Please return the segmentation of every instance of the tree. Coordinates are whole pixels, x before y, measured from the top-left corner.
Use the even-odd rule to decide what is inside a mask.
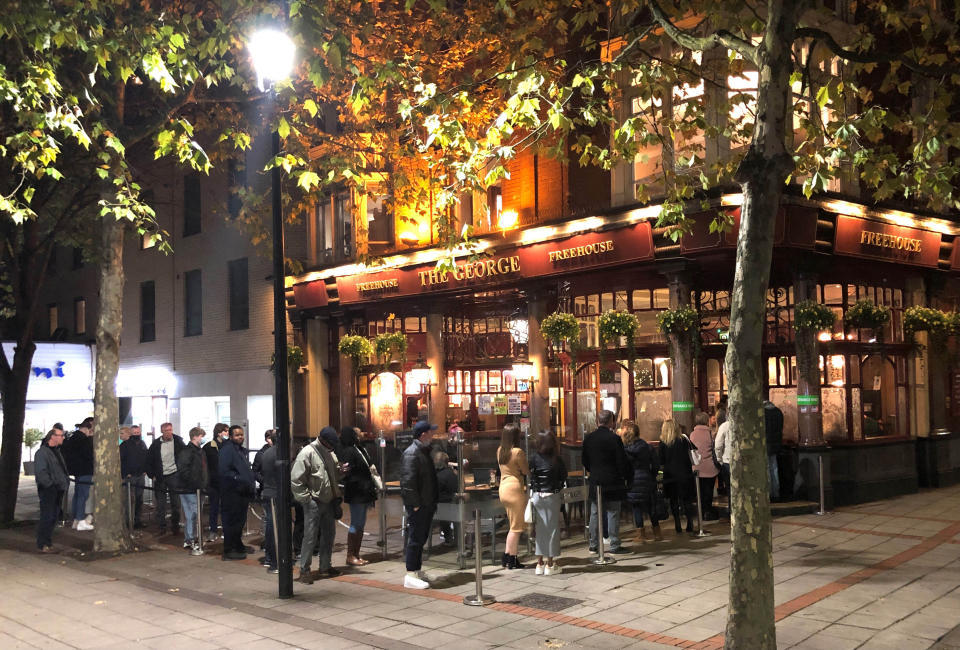
[[[871,192],[874,200],[956,212],[960,131],[956,124],[960,76],[947,66],[958,54],[957,7],[935,8],[934,3],[839,2],[833,11],[802,1],[735,2],[716,0],[676,1],[664,6],[652,1],[556,3],[533,0],[491,3],[410,0],[403,5],[372,5],[376,21],[386,22],[373,41],[336,46],[336,55],[352,84],[348,105],[357,116],[370,109],[389,132],[396,123],[392,109],[403,119],[394,154],[411,153],[417,162],[409,168],[428,179],[442,206],[449,205],[464,188],[483,187],[506,174],[506,163],[523,147],[533,146],[607,168],[625,162],[649,162],[650,175],[637,187],[637,201],[662,204],[658,222],[678,238],[690,228],[688,212],[714,209],[710,199],[726,188],[739,187],[742,195],[726,369],[732,380],[728,415],[734,432],[732,540],[726,645],[731,648],[775,648],[772,552],[766,453],[761,414],[762,375],[760,357],[776,213],[784,193],[795,188],[808,196],[839,183],[852,193]],[[401,34],[412,15],[444,37],[432,49],[416,28]],[[456,223],[449,216],[439,228],[448,247],[458,245]],[[730,228],[731,214],[720,210],[710,229]]]
[[[100,266],[101,311],[97,329],[97,368],[95,406],[96,505],[95,551],[116,552],[130,546],[123,524],[116,431],[119,417],[114,385],[119,361],[122,289],[122,241],[127,230],[155,231],[154,212],[141,198],[140,170],[154,159],[170,156],[183,166],[206,172],[212,159],[249,146],[251,135],[234,127],[243,120],[253,78],[243,54],[244,33],[262,9],[254,2],[132,2],[125,0],[101,3],[60,0],[53,2],[27,1],[8,6],[0,20],[0,108],[2,112],[0,159],[10,172],[0,177],[0,202],[3,266],[3,335],[15,337],[16,349],[12,365],[0,354],[4,418],[0,471],[0,522],[14,518],[25,398],[40,307],[39,300],[54,245],[80,245]],[[211,155],[200,143],[201,132],[214,147]],[[249,117],[258,123],[255,105]]]

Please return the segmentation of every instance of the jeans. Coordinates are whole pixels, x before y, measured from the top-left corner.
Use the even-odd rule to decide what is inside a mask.
[[[621,506],[620,501],[612,501],[604,500],[603,505],[605,515],[604,520],[605,528],[604,532],[608,533],[610,544],[609,550],[613,551],[618,550],[621,544],[619,536],[619,518]],[[590,502],[589,533],[589,548],[594,549],[598,547],[597,531],[598,519],[596,500]]]
[[[215,535],[218,529],[218,523],[220,516],[220,492],[218,486],[209,486],[207,492],[209,499],[209,532]]]
[[[272,499],[263,498],[264,516],[264,538],[265,557],[267,565],[272,568],[276,568],[277,564],[276,550],[276,546],[274,534],[274,526],[273,507],[274,503]]]
[[[432,528],[432,520],[436,507],[432,506],[422,506],[416,511],[411,507],[405,507],[408,530],[405,552],[405,565],[408,572],[420,571],[422,567],[422,552]]]
[[[349,503],[350,523],[349,532],[352,533],[362,532],[364,530],[368,511],[370,507],[369,503]]]
[[[84,475],[82,476],[76,476],[75,488],[72,506],[73,517],[77,522],[86,518],[86,504],[92,485],[93,475]]]
[[[198,512],[198,501],[196,493],[180,494],[180,501],[183,513],[184,523],[184,541],[187,543],[199,542],[201,538],[199,527]]]
[[[143,474],[138,476],[131,476],[124,479],[124,483],[130,486],[124,485],[124,511],[126,520],[130,521],[130,502],[129,495],[127,491],[129,489],[132,494],[134,504],[133,522],[134,526],[142,526],[141,515],[143,500],[144,485],[145,479]]]
[[[180,515],[179,500],[174,492],[169,492],[174,475],[167,475],[154,481],[154,492],[156,503],[156,510],[158,523],[161,530],[166,530],[167,501],[169,505],[171,516],[171,524],[174,529],[178,528],[180,524]]]
[[[245,553],[246,549],[242,539],[242,533],[246,524],[249,501],[247,497],[243,496],[236,491],[227,489],[221,493],[222,510],[221,514],[223,523],[224,553]]]
[[[732,492],[732,489],[730,481],[730,467],[729,463],[723,463],[721,470],[721,475],[726,486],[727,492],[727,496],[728,516],[730,512],[730,504]]]
[[[42,488],[38,486],[38,491],[40,511],[40,515],[37,526],[37,547],[41,549],[46,546],[52,546],[52,534],[61,510],[61,505],[64,493],[55,487]]]
[[[333,502],[322,503],[312,500],[302,503],[305,518],[304,535],[302,544],[300,561],[301,573],[309,571],[315,544],[318,548],[318,567],[321,572],[325,572],[331,567],[331,558],[336,528],[336,519],[334,513]]]
[[[779,472],[777,454],[768,454],[768,463],[770,486],[770,501],[779,500],[780,495]]]
[[[293,502],[294,511],[294,524],[292,541],[295,556],[300,554],[304,535],[305,516],[302,504],[296,501]]]

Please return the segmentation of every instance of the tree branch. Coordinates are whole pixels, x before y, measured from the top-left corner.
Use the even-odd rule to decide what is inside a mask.
[[[688,49],[698,51],[705,51],[719,46],[723,46],[736,52],[752,63],[758,65],[757,47],[737,36],[725,30],[720,30],[703,37],[698,37],[675,26],[661,9],[655,0],[651,0],[649,4],[654,18],[668,36],[679,45]]]
[[[810,27],[798,27],[795,32],[797,38],[811,38],[822,42],[837,56],[847,61],[860,64],[899,62],[912,71],[932,77],[939,77],[952,71],[956,67],[922,65],[902,54],[878,52],[874,53],[863,53],[843,48],[829,32],[818,28]]]

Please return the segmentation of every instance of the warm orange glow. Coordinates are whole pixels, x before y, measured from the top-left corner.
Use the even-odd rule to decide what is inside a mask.
[[[408,225],[400,234],[400,239],[402,243],[409,245],[414,245],[418,243],[419,237],[417,233],[411,230]]]
[[[818,335],[818,337],[819,341],[823,342],[831,340],[831,336],[830,332],[824,331]]]
[[[506,210],[501,212],[498,218],[498,223],[497,225],[500,230],[508,230],[514,228],[518,225],[519,218],[518,213],[514,210]]]

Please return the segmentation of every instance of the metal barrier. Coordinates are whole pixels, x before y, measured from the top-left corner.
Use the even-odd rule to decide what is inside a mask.
[[[694,477],[696,489],[696,501],[698,524],[698,530],[697,537],[705,537],[710,535],[703,530],[703,519],[702,506],[701,489],[699,479],[699,472],[694,469]]]
[[[823,459],[823,455],[818,455],[819,488],[819,509],[815,514],[820,516],[828,514],[825,508],[825,487],[824,482]]]
[[[379,470],[381,477],[381,488],[379,494],[378,508],[380,535],[379,545],[381,545],[382,559],[386,560],[388,555],[387,544],[387,508],[386,503],[387,499],[386,478],[386,441],[384,433],[381,429],[377,442],[379,453],[380,466]]]
[[[597,487],[597,499],[596,503],[597,513],[597,523],[598,557],[592,561],[592,564],[601,566],[616,563],[616,559],[605,555],[603,531],[603,524],[606,518],[606,514],[603,509],[602,494],[602,488],[599,484]],[[589,526],[589,516],[587,525]]]
[[[471,595],[465,596],[463,600],[464,604],[474,606],[482,606],[494,603],[496,598],[483,594],[482,585],[483,576],[482,573],[482,554],[479,547],[479,539],[481,527],[481,512],[479,508],[474,510],[475,520],[475,535],[477,539],[477,549],[475,553],[475,577],[476,591],[475,595]]]

